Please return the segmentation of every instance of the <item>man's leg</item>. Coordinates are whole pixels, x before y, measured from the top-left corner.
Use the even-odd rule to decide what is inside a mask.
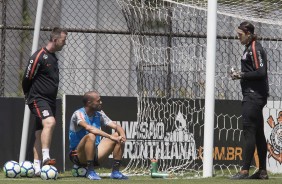
[[[53,132],[56,122],[54,117],[52,116],[51,116],[44,119],[42,120],[43,128],[41,135],[41,141],[42,151],[43,161],[43,165],[53,165],[55,164],[55,160],[54,159],[50,159],[49,151],[51,143]]]
[[[243,131],[245,139],[245,148],[243,156],[243,165],[242,170],[249,171],[252,159],[255,151],[256,141],[256,134],[257,128],[259,107],[256,103],[255,101],[251,100],[249,101],[243,102],[243,108],[242,106],[243,114],[242,112],[243,124]]]
[[[266,166],[267,150],[267,144],[264,132],[263,116],[261,112],[261,115],[257,115],[261,118],[259,118],[258,126],[256,134],[256,143],[259,159],[259,170],[266,170]]]
[[[255,137],[256,133],[256,127],[251,126],[247,126],[243,125],[243,130],[245,141],[245,146],[243,152],[243,162],[242,171],[246,171],[249,172],[250,167],[253,157],[255,151],[256,139]]]
[[[55,115],[56,110],[55,101],[54,104],[50,104],[44,100],[40,99],[36,99],[32,102],[34,103],[29,104],[29,107],[31,111],[36,117],[36,130],[42,130],[40,138],[40,140],[38,136],[35,141],[36,148],[35,146],[36,152],[35,154],[39,154],[39,140],[41,143],[42,154],[43,160],[43,165],[55,165],[55,159],[50,159],[49,153],[52,137],[53,132],[56,122],[54,117]]]
[[[124,150],[124,144],[122,144],[118,143],[120,144],[115,144],[115,146],[113,152],[113,157],[114,161],[113,166],[113,171],[119,171],[119,170],[121,163],[122,158]]]
[[[103,162],[104,159],[108,158],[108,157],[112,152],[113,154],[113,151],[116,145],[116,142],[115,142],[108,138],[103,138],[98,146],[98,161],[99,163]]]
[[[87,164],[88,169],[87,174],[87,178],[89,178],[91,180],[99,180],[101,179],[96,173],[94,170],[94,165],[95,147],[95,142],[96,136],[93,134],[89,133],[81,140],[77,147],[77,155],[80,163],[83,164]]]
[[[111,178],[116,179],[128,179],[128,177],[119,172],[119,170],[121,163],[122,155],[123,157],[124,144],[118,143],[111,140],[107,138],[103,138],[101,142],[98,147],[98,159],[99,163],[100,163],[112,153],[113,153],[113,157],[114,161],[113,162],[113,166],[112,171]],[[115,136],[120,136],[116,133],[112,134]]]
[[[245,179],[249,177],[249,172],[251,161],[252,161],[255,149],[256,141],[255,137],[256,133],[256,127],[254,123],[256,122],[256,115],[257,117],[256,110],[257,106],[251,101],[249,96],[247,96],[243,98],[242,107],[242,117],[243,129],[243,133],[245,140],[244,144],[245,142],[243,153],[243,165],[241,171],[232,176],[231,179]]]
[[[261,107],[258,111],[257,115],[258,119],[257,124],[256,139],[256,143],[259,160],[259,170],[248,178],[252,179],[269,179],[266,168],[267,149],[267,144],[264,132],[264,124],[263,113],[262,111],[265,104],[262,100]]]
[[[42,130],[36,130],[35,133],[35,140],[33,149],[34,157],[34,161],[35,175],[38,176],[39,176],[41,168],[42,153],[41,150],[42,150],[41,145],[41,134]]]

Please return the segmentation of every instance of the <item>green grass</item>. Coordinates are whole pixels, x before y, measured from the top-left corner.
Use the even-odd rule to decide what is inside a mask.
[[[0,184],[35,184],[45,182],[49,182],[59,184],[86,184],[96,182],[103,184],[117,184],[121,183],[128,184],[169,184],[173,182],[173,184],[225,184],[232,183],[245,184],[243,183],[250,184],[254,183],[257,184],[264,184],[266,181],[258,180],[231,180],[226,176],[220,176],[209,178],[197,178],[193,179],[183,178],[176,178],[164,179],[158,178],[154,179],[149,176],[130,176],[129,180],[122,180],[124,181],[117,180],[113,180],[106,176],[102,176],[102,181],[91,181],[86,178],[73,177],[70,171],[63,173],[59,173],[59,178],[55,181],[44,181],[39,178],[19,178],[13,179],[4,177],[4,172],[0,171]],[[282,184],[282,175],[270,175],[270,179],[265,183],[270,184]],[[102,171],[97,170],[98,173]]]

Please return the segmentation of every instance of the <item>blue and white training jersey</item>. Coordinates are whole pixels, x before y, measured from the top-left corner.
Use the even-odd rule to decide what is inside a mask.
[[[69,146],[70,150],[75,150],[80,141],[83,137],[89,133],[89,132],[85,130],[86,129],[78,124],[82,121],[88,122],[86,123],[88,124],[95,127],[99,129],[101,129],[101,126],[107,126],[112,120],[102,111],[96,111],[94,115],[91,117],[89,117],[86,113],[85,109],[84,107],[75,111],[72,116],[70,121],[69,134]],[[96,135],[96,138],[95,145],[98,146],[101,140],[101,137],[98,135]]]

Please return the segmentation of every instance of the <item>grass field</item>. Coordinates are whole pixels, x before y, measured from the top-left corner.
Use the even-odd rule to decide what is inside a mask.
[[[64,173],[60,173],[58,179],[54,181],[44,181],[39,178],[19,178],[13,179],[5,177],[3,171],[0,172],[0,184],[36,184],[49,182],[59,184],[67,184],[65,183],[74,184],[86,184],[96,182],[103,184],[120,184],[118,183],[130,184],[134,183],[135,184],[171,184],[173,181],[173,184],[219,184],[238,183],[242,184],[246,183],[250,184],[254,183],[258,184],[262,183],[273,184],[282,184],[282,175],[271,175],[269,181],[257,180],[229,180],[228,176],[224,177],[200,178],[193,179],[181,178],[174,178],[164,179],[158,178],[154,179],[149,176],[130,176],[129,180],[113,180],[106,176],[102,177],[102,180],[98,181],[91,181],[86,178],[73,177],[69,171]]]

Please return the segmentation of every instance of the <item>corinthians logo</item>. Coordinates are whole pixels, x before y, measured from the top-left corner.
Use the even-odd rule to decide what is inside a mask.
[[[281,110],[278,114],[277,122],[276,124],[272,116],[269,116],[268,120],[267,118],[267,122],[272,129],[270,136],[270,144],[268,141],[267,146],[269,153],[268,158],[272,157],[276,160],[281,164],[282,162],[282,112]]]

